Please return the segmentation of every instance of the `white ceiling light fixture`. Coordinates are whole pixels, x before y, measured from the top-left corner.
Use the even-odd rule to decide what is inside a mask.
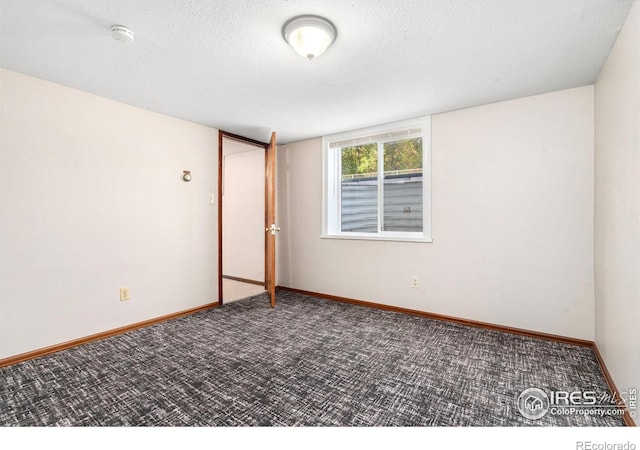
[[[128,28],[124,26],[118,25],[113,25],[111,28],[112,33],[112,37],[116,40],[124,42],[129,42],[129,43],[134,41],[134,35],[133,31]]]
[[[336,27],[328,20],[322,17],[313,15],[300,15],[289,20],[283,25],[282,32],[284,38],[291,47],[299,54],[311,60],[325,52],[329,46],[333,43],[337,35]]]

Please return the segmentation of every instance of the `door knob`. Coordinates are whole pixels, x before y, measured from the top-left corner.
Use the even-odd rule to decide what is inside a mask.
[[[276,224],[271,224],[271,226],[267,228],[266,227],[266,232],[270,232],[273,236],[274,235],[281,230],[280,229],[280,228],[275,225]]]

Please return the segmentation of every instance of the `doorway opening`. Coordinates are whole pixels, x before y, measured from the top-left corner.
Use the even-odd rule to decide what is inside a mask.
[[[267,290],[272,307],[275,305],[275,232],[270,233],[269,225],[274,221],[275,202],[273,193],[275,184],[275,133],[272,134],[271,142],[267,144],[222,131],[219,132],[218,205],[219,285],[219,305],[259,294]]]

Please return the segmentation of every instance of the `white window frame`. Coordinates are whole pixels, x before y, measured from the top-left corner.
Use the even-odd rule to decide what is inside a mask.
[[[322,233],[321,238],[334,239],[376,240],[426,242],[432,242],[431,227],[431,115],[419,118],[346,132],[323,137],[322,142],[323,151],[322,160]],[[403,232],[378,230],[378,233],[349,232],[341,231],[340,217],[341,161],[340,148],[331,148],[332,143],[351,140],[360,142],[369,137],[378,137],[387,133],[399,134],[400,132],[421,129],[423,161],[423,232]],[[378,210],[380,215],[384,205],[379,203]],[[370,142],[379,142],[378,138]],[[383,156],[378,152],[379,160]]]

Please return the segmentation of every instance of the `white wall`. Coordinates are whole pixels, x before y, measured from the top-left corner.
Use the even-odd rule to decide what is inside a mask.
[[[321,239],[321,139],[290,144],[279,149],[279,221],[283,230],[279,237],[279,285],[515,327],[586,339],[594,339],[593,232],[593,86],[568,90],[432,116],[433,243],[382,242]],[[418,275],[421,285],[419,289],[410,288],[411,275]]]
[[[65,87],[5,70],[0,70],[0,358],[13,355],[216,301],[217,269],[216,206],[208,204],[208,193],[217,191],[217,130],[153,113]],[[119,302],[119,289],[122,285],[130,288],[131,301]],[[182,170],[192,170],[193,179],[189,184],[182,181]]]
[[[256,281],[264,281],[265,275],[265,230],[265,150],[256,146],[224,138],[223,145],[224,162],[223,167],[223,271],[225,275],[243,278]]]
[[[595,294],[595,340],[619,390],[626,393],[631,388],[640,388],[640,3],[635,3],[595,86]]]

